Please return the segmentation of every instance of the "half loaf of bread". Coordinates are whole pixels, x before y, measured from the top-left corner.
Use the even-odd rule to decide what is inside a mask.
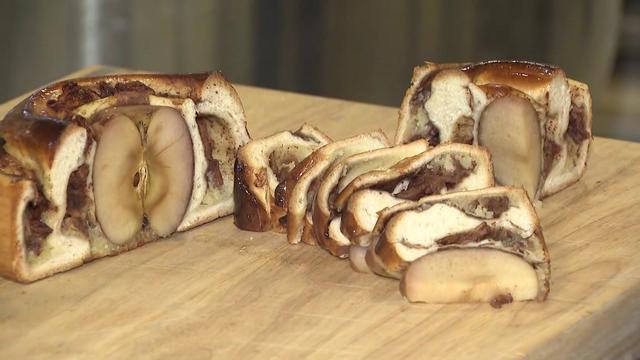
[[[492,154],[496,179],[499,184],[524,187],[532,199],[540,199],[557,192],[579,180],[585,169],[588,151],[592,139],[591,132],[592,115],[590,94],[587,85],[567,78],[563,70],[555,66],[519,61],[494,61],[475,64],[437,64],[429,63],[415,68],[412,80],[401,106],[395,142],[399,144],[425,138],[433,145],[449,142],[457,142],[485,146]]]
[[[242,104],[234,88],[220,73],[185,75],[162,75],[152,74],[118,75],[63,81],[40,89],[10,111],[0,123],[0,194],[0,275],[19,281],[29,282],[75,267],[93,259],[122,252],[177,231],[185,230],[231,213],[233,209],[233,164],[237,149],[249,140]]]

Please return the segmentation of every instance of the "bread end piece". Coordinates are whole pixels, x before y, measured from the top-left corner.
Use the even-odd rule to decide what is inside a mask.
[[[284,179],[292,169],[296,165],[316,149],[332,141],[319,130],[312,126],[305,124],[295,132],[283,131],[264,138],[253,140],[240,148],[237,154],[234,170],[234,197],[235,201],[234,222],[240,229],[252,231],[267,231],[273,228],[277,230],[283,227],[279,222],[277,190],[278,183]]]

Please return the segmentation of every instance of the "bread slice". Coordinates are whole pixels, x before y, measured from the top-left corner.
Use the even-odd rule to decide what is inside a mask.
[[[519,61],[493,61],[475,64],[437,64],[429,63],[415,68],[411,84],[405,95],[401,106],[395,142],[399,144],[425,137],[432,145],[449,142],[457,142],[487,146],[495,161],[496,179],[500,184],[525,187],[531,198],[541,199],[565,188],[578,180],[584,171],[589,147],[591,140],[591,100],[587,85],[567,78],[563,70],[555,66]],[[522,171],[513,169],[515,163]]]
[[[1,211],[7,214],[2,221],[0,267],[3,276],[23,282],[33,281],[76,266],[93,259],[126,251],[166,235],[166,225],[154,218],[135,219],[144,228],[125,242],[107,237],[99,222],[95,204],[95,172],[94,163],[97,151],[109,158],[111,152],[100,148],[105,128],[110,128],[112,141],[118,143],[118,126],[107,126],[118,116],[126,118],[135,112],[141,119],[137,122],[122,120],[123,128],[135,131],[134,122],[143,136],[139,139],[129,136],[130,141],[147,144],[151,136],[159,140],[153,154],[156,158],[155,169],[164,168],[165,162],[176,157],[175,144],[167,140],[174,134],[188,156],[171,164],[177,169],[184,169],[180,181],[186,185],[180,191],[187,205],[176,209],[163,203],[164,194],[176,196],[171,188],[180,174],[165,178],[157,178],[146,191],[155,194],[147,206],[172,215],[171,229],[185,230],[233,212],[233,162],[237,148],[249,140],[242,104],[235,90],[220,73],[186,75],[163,75],[151,74],[117,75],[63,81],[40,89],[11,110],[0,123],[0,137],[3,150],[0,162],[3,192],[12,195],[4,197]],[[114,195],[131,186],[145,186],[149,174],[137,172],[132,185],[126,183],[113,190]],[[121,212],[102,209],[102,216],[120,217]],[[125,150],[114,145],[114,154]],[[191,180],[182,180],[186,174]],[[150,230],[152,226],[163,231]]]
[[[382,131],[372,131],[374,132],[359,135],[343,140],[331,143],[322,147],[315,151],[292,169],[284,180],[278,186],[276,193],[276,204],[280,206],[281,218],[286,216],[287,237],[290,244],[296,244],[303,240],[309,244],[315,244],[315,238],[313,234],[313,221],[311,215],[311,210],[320,181],[328,169],[335,163],[349,156],[359,153],[388,146],[388,141]]]
[[[368,151],[348,157],[337,163],[327,171],[319,186],[313,206],[313,226],[315,238],[319,245],[327,250],[335,256],[342,257],[348,257],[350,241],[341,231],[341,214],[333,207],[333,198],[341,191],[355,178],[370,171],[387,169],[403,159],[423,152],[428,149],[428,143],[424,140],[419,140],[408,144]]]
[[[235,202],[234,222],[240,229],[252,231],[267,231],[273,229],[283,232],[284,228],[277,220],[277,216],[272,216],[272,210],[275,206],[275,193],[278,183],[283,181],[292,168],[318,148],[331,142],[330,138],[312,126],[305,124],[295,132],[283,131],[262,139],[253,140],[241,147],[238,151],[235,165],[234,192]]]
[[[406,202],[382,211],[373,233],[373,240],[368,249],[367,260],[372,270],[380,275],[398,278],[403,277],[403,290],[410,301],[443,302],[486,301],[508,293],[516,300],[535,299],[544,300],[549,292],[549,257],[538,218],[524,190],[510,187],[491,188],[426,197],[416,202]],[[432,264],[439,264],[435,270]]]
[[[463,144],[448,144],[438,146],[420,154],[404,159],[388,169],[368,172],[355,178],[335,197],[334,206],[336,212],[341,212],[341,229],[354,245],[367,246],[370,241],[370,235],[377,220],[378,213],[385,208],[407,200],[417,200],[428,195],[485,188],[493,186],[494,182],[492,165],[489,153],[482,148]]]

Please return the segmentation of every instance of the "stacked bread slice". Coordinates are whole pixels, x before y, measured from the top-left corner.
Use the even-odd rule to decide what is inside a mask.
[[[34,93],[8,113],[0,124],[0,272],[3,276],[20,281],[29,282],[78,266],[93,259],[126,251],[158,238],[210,221],[233,212],[233,164],[237,148],[249,141],[242,104],[234,88],[219,73],[186,75],[120,75],[69,80],[48,86]]]
[[[405,202],[382,211],[373,233],[373,240],[365,255],[369,269],[382,276],[402,278],[401,290],[410,301],[440,302],[491,301],[507,297],[513,300],[545,300],[549,290],[549,257],[538,218],[526,194],[522,189],[507,187],[494,187],[485,189],[431,196],[412,202]]]
[[[402,280],[402,291],[409,301],[442,302],[483,301],[496,305],[515,300],[543,300],[548,292],[549,261],[537,216],[525,192],[521,189],[495,186],[490,154],[483,148],[467,144],[451,143],[430,147],[425,139],[389,147],[381,133],[374,132],[319,146],[318,136],[307,136],[303,142],[287,131],[259,140],[254,140],[241,148],[236,165],[236,209],[236,224],[241,228],[255,231],[278,230],[278,223],[285,226],[289,242],[317,245],[340,259],[350,257],[353,269]],[[289,159],[291,166],[285,167],[273,161],[274,139],[278,139],[279,158]],[[447,268],[443,264],[454,264],[455,269]],[[439,288],[434,285],[444,283],[449,285]],[[434,263],[440,271],[433,270]]]
[[[283,231],[283,227],[277,214],[276,195],[276,188],[280,182],[284,181],[291,170],[314,151],[332,141],[318,129],[306,124],[294,132],[283,131],[267,137],[251,141],[239,149],[235,163],[234,190],[235,203],[234,222],[240,229],[252,231],[266,231],[270,230]]]
[[[415,69],[413,79],[401,106],[395,145],[389,146],[381,133],[374,132],[323,145],[316,141],[303,152],[281,156],[294,160],[279,176],[265,167],[272,147],[260,145],[265,151],[252,150],[252,142],[240,151],[243,159],[236,168],[238,204],[245,193],[252,192],[251,200],[237,206],[236,222],[241,228],[259,231],[286,229],[288,242],[317,245],[338,258],[349,258],[353,269],[400,280],[401,293],[410,301],[436,303],[469,302],[488,302],[497,307],[512,301],[545,300],[549,292],[550,262],[540,223],[531,201],[541,199],[563,189],[579,179],[584,171],[591,139],[591,100],[587,85],[567,78],[562,70],[553,66],[519,61],[494,61],[477,64],[426,64]],[[282,149],[297,149],[284,143]],[[248,190],[262,186],[267,190]]]
[[[304,127],[296,132],[297,136],[290,136],[288,132],[282,132],[263,139],[251,141],[240,149],[235,171],[236,197],[238,201],[235,216],[238,227],[251,231],[285,230],[290,243],[295,244],[302,241],[308,244],[316,244],[313,228],[312,209],[318,188],[324,175],[331,166],[352,155],[388,146],[388,140],[382,132],[375,131],[334,142],[317,130],[309,131]],[[274,156],[274,148],[280,152]],[[257,191],[261,187],[266,190]]]
[[[424,137],[433,145],[450,142],[458,142],[485,146],[491,153],[493,158],[496,181],[504,185],[523,186],[532,199],[541,199],[557,192],[579,180],[584,171],[591,138],[591,99],[587,85],[567,78],[563,70],[555,66],[519,61],[494,61],[476,64],[437,64],[429,63],[415,68],[411,84],[402,102],[395,141],[400,144]]]
[[[341,224],[341,217],[334,205],[335,200],[339,193],[360,175],[381,169],[386,169],[401,160],[421,153],[428,149],[428,143],[422,139],[412,143],[395,147],[372,150],[351,156],[337,163],[330,169],[322,180],[318,189],[312,210],[313,228],[313,234],[318,244],[336,256],[345,257],[349,250],[350,240],[342,233]]]
[[[491,160],[488,152],[481,148],[463,144],[447,144],[432,148],[418,155],[404,159],[389,168],[363,174],[352,181],[336,196],[334,203],[337,212],[342,212],[342,230],[352,243],[366,247],[370,242],[369,236],[377,220],[377,213],[388,207],[407,200],[417,200],[425,196],[444,193],[486,188],[494,185],[494,180]]]
[[[494,184],[490,158],[487,152],[480,148],[462,144],[452,144],[436,147],[405,158],[408,151],[424,150],[425,144],[416,142],[361,154],[346,159],[335,167],[322,181],[314,207],[314,224],[316,236],[320,240],[320,245],[338,257],[347,257],[351,243],[361,246],[369,245],[368,237],[377,219],[377,213],[387,207],[408,200],[416,200],[428,195],[490,187]],[[420,144],[420,149],[406,148],[410,145],[414,148]]]

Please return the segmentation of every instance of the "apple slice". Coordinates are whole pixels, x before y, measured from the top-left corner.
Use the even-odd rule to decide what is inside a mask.
[[[186,124],[180,114],[174,108],[151,106],[128,106],[117,108],[110,108],[96,115],[93,125],[98,139],[93,176],[96,216],[103,232],[110,241],[116,244],[124,244],[133,239],[142,228],[145,214],[149,223],[149,227],[159,236],[167,236],[176,231],[183,218],[189,203],[193,186],[194,164],[192,141]]]
[[[474,302],[490,302],[492,306],[497,307],[512,301],[531,300],[536,299],[538,292],[538,281],[534,268],[522,258],[513,254],[493,249],[473,248],[469,249],[451,249],[439,251],[422,257],[411,263],[401,280],[400,291],[410,302],[443,303]]]
[[[194,161],[192,143],[188,129],[180,114],[174,109],[165,107],[155,111],[151,116],[147,132],[147,142],[144,152],[144,159],[148,168],[148,182],[143,202],[145,212],[148,217],[150,227],[160,236],[167,236],[176,231],[185,214],[190,199],[193,181]]]
[[[141,181],[139,172],[143,163],[143,143],[138,129],[128,116],[122,115],[115,115],[106,122],[102,128],[94,159],[93,174],[93,183],[96,217],[106,237],[115,244],[123,244],[130,240],[141,229],[143,221],[143,208],[141,199],[142,193],[141,186],[145,181]]]
[[[538,116],[531,102],[521,96],[510,94],[496,99],[485,108],[480,118],[478,132],[478,144],[487,148],[492,155],[495,179],[500,185],[522,186],[527,192],[531,199],[535,199],[541,177],[542,163],[541,134]]]

